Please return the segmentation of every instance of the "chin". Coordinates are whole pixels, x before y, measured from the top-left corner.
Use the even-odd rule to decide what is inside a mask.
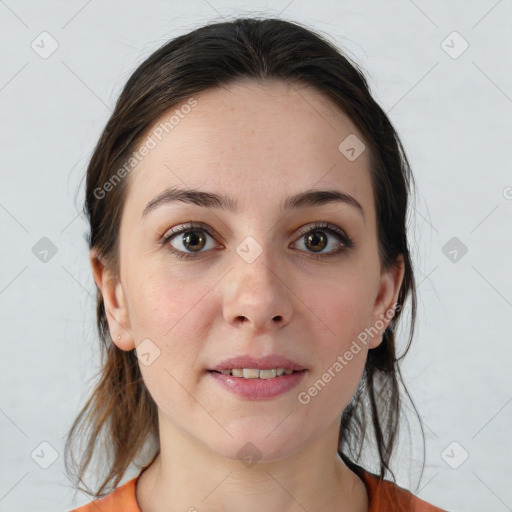
[[[301,448],[304,441],[297,438],[297,430],[301,431],[301,435],[305,435],[302,428],[293,428],[291,424],[286,427],[280,423],[284,419],[269,418],[265,421],[259,422],[252,418],[245,421],[237,421],[236,427],[233,423],[226,425],[226,429],[233,437],[226,434],[220,443],[218,437],[212,440],[211,449],[220,456],[232,460],[238,460],[250,467],[257,462],[280,460],[292,455]]]

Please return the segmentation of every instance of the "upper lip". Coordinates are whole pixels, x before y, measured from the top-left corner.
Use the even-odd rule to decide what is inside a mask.
[[[260,370],[278,368],[291,369],[297,371],[305,369],[302,365],[283,356],[277,355],[271,355],[257,358],[249,355],[241,355],[239,356],[227,359],[209,370],[220,371],[230,369],[262,369]]]

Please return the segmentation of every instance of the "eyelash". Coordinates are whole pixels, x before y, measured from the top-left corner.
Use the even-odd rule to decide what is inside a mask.
[[[322,222],[318,222],[300,230],[298,240],[307,234],[314,231],[321,230],[335,235],[343,245],[342,249],[323,254],[318,254],[310,253],[310,257],[318,260],[333,257],[345,252],[354,246],[353,241],[338,227],[329,223]],[[209,229],[201,224],[195,223],[189,223],[173,229],[162,237],[160,244],[165,245],[172,239],[178,235],[193,230],[198,230],[206,232],[210,237],[215,238]],[[188,253],[176,250],[171,246],[170,251],[179,258],[188,259],[194,258],[201,253]]]

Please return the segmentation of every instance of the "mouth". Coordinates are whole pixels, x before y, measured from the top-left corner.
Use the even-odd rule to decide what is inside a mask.
[[[294,370],[287,368],[258,369],[253,368],[244,368],[240,369],[225,369],[221,371],[213,370],[208,370],[209,373],[215,373],[243,379],[260,379],[264,380],[273,379],[297,373],[301,373],[306,371],[306,369],[298,370]]]
[[[211,381],[217,385],[246,400],[265,400],[274,398],[289,392],[300,384],[306,376],[307,369],[294,370],[289,368],[274,368],[258,369],[254,368],[207,370],[206,374]]]

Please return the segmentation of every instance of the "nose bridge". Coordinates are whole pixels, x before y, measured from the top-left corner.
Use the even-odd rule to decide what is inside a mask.
[[[271,288],[275,288],[280,282],[277,278],[277,269],[275,263],[275,258],[268,246],[265,247],[256,242],[253,237],[248,237],[236,249],[239,261],[237,263],[241,270],[242,281],[247,285],[245,288],[250,288],[252,292],[258,294],[271,292]],[[275,290],[271,293],[275,294]]]
[[[260,244],[253,236],[247,236],[236,248],[236,254],[233,254],[233,269],[230,273],[228,290],[225,299],[224,313],[227,321],[232,323],[249,322],[255,330],[268,329],[278,319],[280,326],[288,322],[291,315],[291,305],[288,290],[284,284],[285,280],[284,276],[280,276],[280,258],[275,256],[268,246]]]

